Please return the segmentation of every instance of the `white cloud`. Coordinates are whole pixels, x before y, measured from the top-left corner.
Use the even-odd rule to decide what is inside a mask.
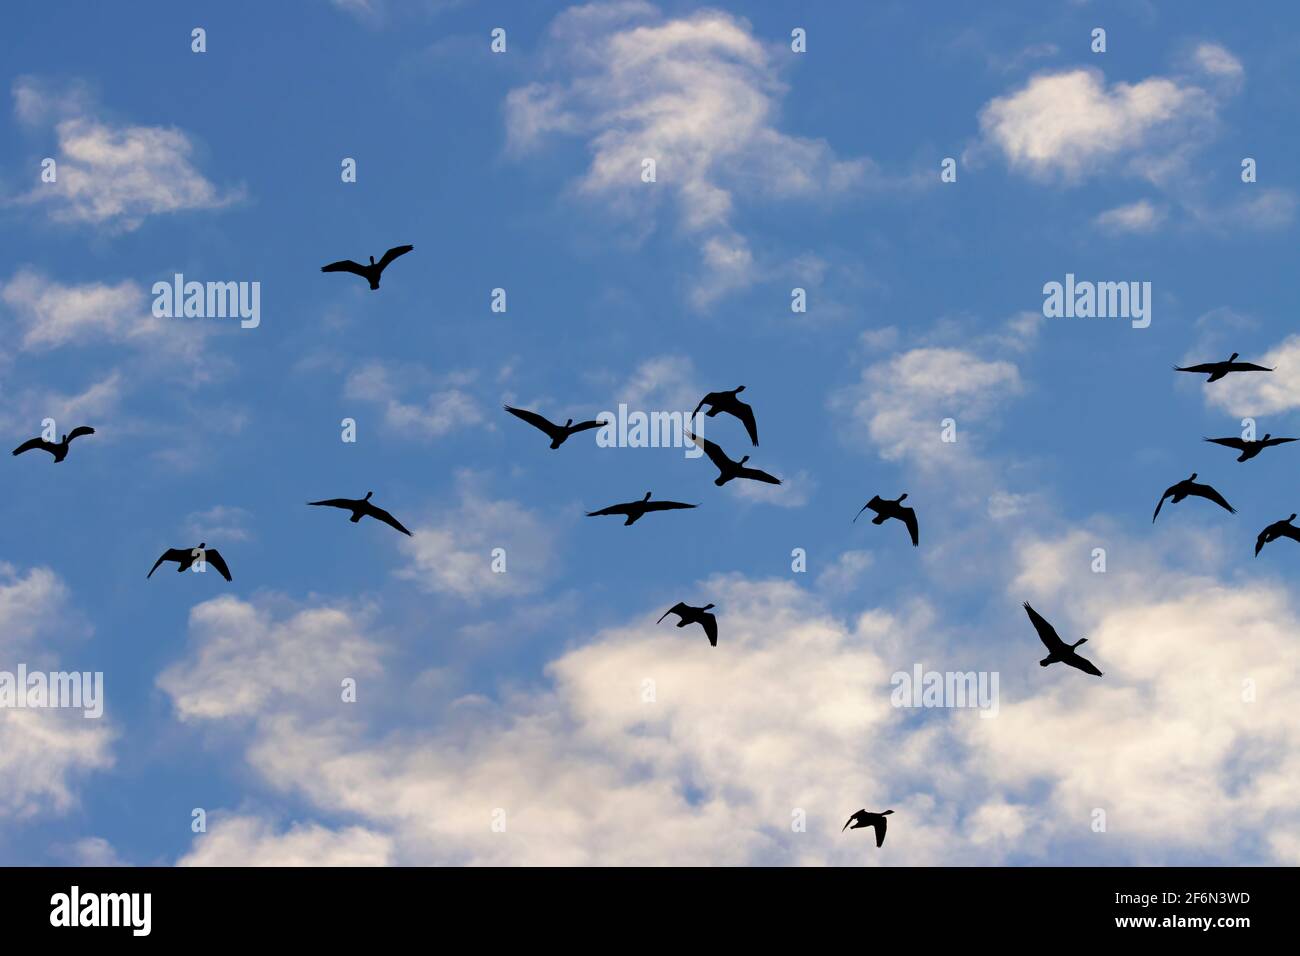
[[[980,112],[980,125],[985,140],[1000,150],[1009,164],[1038,179],[1075,181],[1098,172],[1117,161],[1156,146],[1167,147],[1170,142],[1181,143],[1190,130],[1215,117],[1216,103],[1206,91],[1173,78],[1152,77],[1134,84],[1119,82],[1107,86],[1099,70],[1078,69],[1038,75],[1017,91],[991,100]]]
[[[269,822],[252,816],[230,816],[211,822],[207,833],[197,838],[191,851],[178,861],[179,866],[332,867],[377,866],[391,865],[395,856],[393,841],[386,836],[355,826],[334,830],[315,824],[294,824],[282,833],[276,833]]]
[[[1222,46],[1211,43],[1201,43],[1196,48],[1193,54],[1196,64],[1204,71],[1215,76],[1233,79],[1239,79],[1244,76],[1244,67],[1235,56]]]
[[[54,221],[99,224],[121,231],[136,230],[148,216],[190,210],[220,208],[238,199],[237,193],[223,193],[197,170],[192,161],[193,144],[185,132],[174,128],[112,124],[91,116],[87,99],[81,92],[61,93],[26,77],[14,84],[15,109],[20,119],[30,124],[60,116],[53,126],[57,137],[57,181],[39,185],[20,200],[29,203],[49,203]]]
[[[183,523],[184,533],[195,540],[216,541],[251,541],[252,533],[249,529],[253,516],[245,509],[233,506],[218,505],[205,510],[193,512],[187,515]]]
[[[1150,201],[1144,199],[1136,202],[1107,210],[1094,217],[1094,225],[1105,231],[1117,233],[1150,233],[1164,220],[1164,212],[1153,205]]]
[[[755,281],[757,272],[750,244],[733,226],[738,199],[820,197],[839,194],[862,183],[873,167],[868,159],[839,160],[824,141],[789,135],[776,128],[779,103],[786,90],[771,51],[753,35],[748,22],[713,9],[667,20],[650,4],[633,2],[576,7],[558,16],[542,58],[555,78],[516,88],[506,97],[505,112],[509,148],[517,154],[533,149],[552,134],[584,135],[593,160],[576,187],[581,195],[604,202],[612,211],[652,224],[655,207],[672,202],[679,228],[698,246],[705,268],[690,295],[699,307]],[[656,160],[656,183],[641,182],[642,160]]]
[[[474,485],[481,478],[469,472],[458,475],[458,504],[411,528],[413,536],[399,544],[410,561],[395,574],[430,592],[452,596],[476,604],[484,600],[535,593],[554,574],[556,560],[554,531],[530,510],[514,500],[495,500],[480,493]],[[504,549],[505,572],[494,571],[494,549]]]
[[[394,432],[417,438],[437,438],[461,428],[473,427],[484,421],[483,413],[477,401],[464,386],[469,379],[455,376],[430,390],[427,395],[417,402],[403,401],[402,392],[416,387],[414,380],[422,377],[419,372],[376,361],[367,363],[350,374],[345,384],[344,395],[349,399],[375,403],[383,409],[384,425]]]

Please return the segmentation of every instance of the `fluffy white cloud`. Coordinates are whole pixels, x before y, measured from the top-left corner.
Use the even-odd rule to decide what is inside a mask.
[[[1136,202],[1107,210],[1094,217],[1094,224],[1105,231],[1119,233],[1147,233],[1153,231],[1164,219],[1164,212],[1147,200],[1143,199]]]
[[[1107,86],[1100,71],[1085,68],[1037,75],[1017,91],[991,100],[981,111],[979,119],[984,138],[1001,152],[1009,164],[1037,178],[1075,180],[1097,172],[1118,160],[1179,138],[1198,124],[1215,116],[1215,100],[1200,87],[1171,78],[1152,77],[1134,84],[1120,82]]]
[[[574,7],[555,19],[543,58],[555,78],[511,90],[504,104],[509,146],[516,153],[533,149],[554,133],[585,136],[593,160],[576,186],[580,195],[599,200],[618,213],[652,222],[653,208],[671,201],[679,228],[697,244],[706,268],[691,294],[699,306],[756,280],[756,266],[749,242],[732,227],[737,198],[821,197],[840,193],[863,182],[872,167],[867,159],[839,160],[824,141],[789,135],[776,127],[779,102],[785,92],[773,53],[753,35],[748,22],[714,9],[667,20],[648,3],[628,2]],[[658,181],[651,185],[640,181],[643,159],[655,159]]]
[[[461,428],[473,427],[485,420],[479,404],[465,387],[473,379],[465,376],[452,376],[439,382],[418,402],[403,401],[402,393],[417,386],[423,377],[419,371],[375,361],[367,363],[350,374],[345,384],[345,398],[375,403],[383,409],[383,424],[394,432],[420,438],[437,438]]]
[[[1225,410],[1234,417],[1257,416],[1287,412],[1300,407],[1300,335],[1292,335],[1279,342],[1261,356],[1240,356],[1239,361],[1248,361],[1276,370],[1272,372],[1231,375],[1203,389],[1206,404]],[[1226,360],[1228,354],[1220,356],[1192,358],[1188,356],[1179,364],[1184,365],[1217,360]]]
[[[54,126],[57,142],[57,181],[41,184],[23,197],[23,202],[48,204],[55,221],[89,223],[126,231],[137,229],[148,216],[188,210],[221,208],[239,197],[233,193],[223,193],[199,172],[192,162],[193,144],[183,131],[173,128],[111,124],[91,116],[86,97],[56,91],[29,78],[17,80],[14,87],[15,108],[19,117],[30,124],[61,115]]]

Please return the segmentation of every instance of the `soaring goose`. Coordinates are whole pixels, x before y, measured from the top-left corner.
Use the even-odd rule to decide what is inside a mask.
[[[691,415],[692,421],[705,405],[710,406],[710,410],[704,414],[711,418],[723,412],[733,415],[742,422],[754,446],[758,446],[757,429],[752,407],[738,398],[738,393],[745,390],[745,385],[729,391],[711,392],[705,395]]]
[[[914,546],[919,546],[919,528],[914,509],[900,505],[909,496],[905,492],[898,499],[892,500],[881,499],[878,495],[873,497],[859,512],[853,520],[855,522],[865,510],[870,509],[877,515],[872,520],[873,525],[880,525],[886,520],[893,518],[900,520],[906,525]]]
[[[47,451],[53,455],[55,464],[61,462],[67,457],[70,441],[84,435],[91,435],[96,434],[94,428],[87,426],[80,426],[63,435],[60,443],[51,443],[38,436],[25,442],[13,450],[12,454],[16,456],[30,450],[37,449]]]
[[[710,603],[702,607],[695,607],[679,602],[661,616],[657,624],[670,614],[677,614],[680,619],[676,627],[683,628],[690,624],[697,623],[701,625],[707,636],[711,645],[717,647],[717,624],[715,615],[707,612],[716,605]]]
[[[1233,372],[1240,372],[1259,371],[1270,372],[1275,370],[1250,363],[1234,361],[1238,358],[1239,353],[1234,352],[1227,361],[1219,362],[1204,363],[1188,367],[1173,367],[1176,371],[1208,374],[1207,383],[1216,381]]]
[[[232,576],[222,555],[215,549],[207,549],[205,543],[201,542],[195,549],[176,548],[168,549],[157,560],[146,577],[150,578],[163,562],[174,562],[178,563],[177,573],[186,571],[201,559],[214,568],[228,581],[232,581]]]
[[[1040,661],[1040,666],[1045,667],[1056,662],[1061,662],[1092,675],[1102,676],[1102,672],[1088,660],[1078,655],[1074,649],[1086,642],[1086,638],[1080,639],[1071,645],[1065,644],[1053,627],[1025,601],[1024,607],[1040,639],[1049,651],[1048,656]]]
[[[370,503],[373,492],[368,491],[363,499],[330,499],[307,503],[313,506],[328,506],[352,511],[350,522],[357,523],[364,517],[368,516],[387,524],[402,533],[411,537],[412,533],[387,511],[377,507]]]
[[[1247,441],[1238,437],[1214,438],[1204,438],[1205,441],[1228,447],[1241,452],[1240,456],[1235,460],[1239,462],[1244,462],[1260,454],[1265,448],[1297,440],[1293,438],[1272,438],[1270,434],[1266,434],[1263,439],[1252,441]]]
[[[1289,518],[1275,522],[1266,527],[1258,536],[1254,552],[1257,557],[1265,544],[1286,537],[1300,542],[1300,528],[1296,528],[1292,523],[1298,515],[1292,513]]]
[[[377,264],[373,256],[369,257],[370,261],[368,265],[363,265],[351,260],[342,260],[321,267],[321,272],[348,272],[366,279],[371,290],[378,290],[380,277],[384,270],[397,258],[413,250],[413,245],[403,245],[396,247],[390,248]]]
[[[877,846],[882,846],[885,838],[887,827],[886,817],[895,812],[891,809],[878,813],[870,812],[864,809],[860,809],[851,816],[842,829],[842,833],[852,825],[853,829],[868,827],[874,828]]]
[[[744,463],[749,460],[748,454],[738,461],[732,461],[716,443],[699,437],[687,431],[686,434],[689,439],[701,447],[709,458],[719,470],[719,475],[714,481],[715,485],[722,486],[733,479],[742,478],[778,485],[782,483],[780,479],[761,470],[746,467]]]
[[[558,449],[568,437],[575,433],[600,427],[603,423],[599,421],[586,421],[575,425],[572,418],[568,419],[564,425],[556,425],[537,413],[527,410],[505,405],[504,409],[511,414],[540,430],[551,438],[550,449]]]
[[[670,501],[650,501],[652,493],[648,491],[640,501],[616,504],[593,512],[586,512],[587,516],[602,516],[617,515],[626,517],[625,526],[630,526],[647,513],[657,511],[697,508],[697,505]]]
[[[1193,472],[1189,478],[1181,481],[1165,490],[1153,515],[1153,524],[1165,500],[1170,498],[1173,504],[1179,503],[1187,497],[1192,496],[1202,497],[1219,505],[1231,513],[1236,513],[1235,509],[1212,487],[1208,485],[1196,483],[1197,473]]]

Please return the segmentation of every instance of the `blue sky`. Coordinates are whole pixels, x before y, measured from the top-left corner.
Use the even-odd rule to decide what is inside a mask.
[[[1298,863],[1297,609],[1286,588],[1300,557],[1284,540],[1251,557],[1256,533],[1297,508],[1288,446],[1244,464],[1201,437],[1300,430],[1300,338],[1293,338],[1299,19],[1288,3],[1241,11],[1172,4],[1021,3],[981,12],[966,4],[519,4],[304,0],[273,4],[29,5],[0,40],[10,100],[1,112],[0,418],[14,448],[48,418],[97,428],[58,466],[38,452],[7,460],[0,572],[0,666],[105,672],[105,716],[0,710],[0,863],[1060,863]],[[744,384],[759,424],[760,448],[726,415],[706,422],[706,436],[787,480],[778,490],[713,486],[713,467],[676,449],[599,448],[588,431],[553,453],[503,402],[575,420],[617,408],[688,412],[704,393]],[[1000,675],[999,715],[890,707],[890,675],[914,667]],[[150,287],[178,272],[195,281],[260,282],[261,322],[152,317]],[[1043,287],[1065,278],[1152,283],[1152,321],[1042,317]],[[1019,604],[1027,600],[1088,651],[1106,676],[1036,666],[1042,651]],[[223,552],[235,576],[144,574],[160,552],[205,541]],[[318,267],[407,242],[416,249],[386,272],[380,292]],[[647,492],[703,505],[636,524],[582,514]],[[896,524],[849,523],[865,500],[906,493],[920,518],[919,550]],[[372,491],[415,537],[303,503]],[[654,620],[676,601],[718,604],[720,645]],[[1279,370],[1207,384],[1169,368],[1233,353]],[[1162,490],[1196,470],[1240,512],[1190,500],[1148,519]],[[884,848],[838,830],[849,812],[895,808]]]

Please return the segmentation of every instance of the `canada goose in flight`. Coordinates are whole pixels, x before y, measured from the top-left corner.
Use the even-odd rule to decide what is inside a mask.
[[[687,437],[703,449],[709,458],[719,470],[719,475],[714,481],[715,485],[722,486],[733,479],[742,478],[778,485],[782,483],[780,479],[761,470],[745,467],[745,463],[749,460],[748,454],[738,461],[732,461],[716,443],[699,437],[687,431]]]
[[[67,456],[71,440],[84,435],[91,435],[96,434],[94,428],[87,426],[80,426],[63,435],[60,443],[49,442],[38,436],[25,442],[13,450],[12,454],[16,456],[30,450],[37,449],[47,451],[53,455],[55,463],[62,462]]]
[[[650,502],[651,492],[648,491],[640,501],[616,504],[597,511],[587,512],[587,516],[598,516],[617,515],[626,516],[625,526],[630,526],[648,512],[668,510],[697,508],[697,505],[670,501],[660,501]]]
[[[754,446],[758,446],[756,422],[750,405],[738,399],[738,393],[746,389],[743,385],[729,391],[711,392],[705,395],[691,415],[692,421],[705,405],[710,406],[710,410],[704,414],[711,418],[723,412],[733,415],[742,422]]]
[[[374,256],[369,257],[370,261],[369,265],[363,265],[351,260],[342,260],[321,267],[321,272],[348,272],[360,276],[368,281],[371,290],[378,290],[380,277],[384,270],[397,258],[413,250],[413,245],[404,245],[390,248],[376,264]]]
[[[1102,672],[1091,662],[1075,653],[1075,648],[1086,642],[1086,638],[1080,639],[1071,645],[1065,644],[1053,627],[1026,602],[1023,605],[1040,639],[1049,651],[1048,656],[1040,661],[1040,666],[1045,667],[1056,662],[1062,662],[1092,675],[1102,676]]]
[[[1260,454],[1265,448],[1297,440],[1293,438],[1272,438],[1270,434],[1266,434],[1262,440],[1248,441],[1237,437],[1217,438],[1207,438],[1203,440],[1241,451],[1241,456],[1235,459],[1239,462],[1244,462]]]
[[[1216,381],[1233,372],[1265,371],[1270,372],[1276,370],[1249,363],[1235,361],[1239,354],[1234,352],[1227,361],[1219,362],[1204,363],[1188,367],[1173,367],[1176,371],[1208,374],[1207,383]]]
[[[661,616],[657,624],[670,614],[676,614],[681,618],[676,627],[683,628],[692,623],[697,623],[702,626],[711,645],[717,647],[717,624],[715,615],[707,612],[716,605],[710,603],[702,607],[693,607],[681,602],[680,601]]]
[[[574,433],[600,427],[603,423],[599,421],[586,421],[575,425],[572,418],[568,419],[564,425],[556,425],[544,417],[534,412],[505,405],[504,409],[511,414],[540,430],[551,438],[550,449],[557,449]]]
[[[1300,528],[1296,528],[1292,523],[1298,515],[1293,513],[1288,519],[1275,522],[1266,527],[1258,536],[1254,552],[1257,557],[1264,545],[1275,540],[1285,537],[1293,540],[1300,541]]]
[[[895,500],[889,500],[881,499],[878,495],[873,497],[859,512],[853,520],[854,524],[859,516],[868,508],[875,512],[876,517],[872,519],[872,524],[879,525],[889,518],[895,518],[904,522],[908,530],[914,546],[919,546],[919,528],[914,509],[900,505],[909,496],[905,493]]]
[[[1235,514],[1236,510],[1212,487],[1208,485],[1195,483],[1197,473],[1193,472],[1190,477],[1166,489],[1159,502],[1153,516],[1153,524],[1165,500],[1170,498],[1175,505],[1188,496],[1196,496],[1204,498],[1218,504],[1229,512]]]
[[[186,571],[201,559],[214,568],[228,581],[232,581],[232,576],[227,565],[222,556],[216,549],[207,549],[205,543],[201,542],[195,549],[173,548],[166,551],[158,559],[146,577],[150,578],[162,563],[174,561],[178,564],[178,573]]]
[[[869,812],[863,808],[851,815],[851,816],[842,829],[842,833],[852,825],[853,829],[868,827],[874,828],[875,832],[877,847],[882,845],[885,838],[887,827],[886,817],[895,811],[887,810],[880,813]]]
[[[368,516],[387,524],[402,533],[412,537],[412,533],[388,512],[371,504],[370,499],[374,492],[368,491],[363,499],[330,499],[307,503],[313,506],[329,506],[351,511],[352,515],[349,520],[353,523],[358,523],[363,517]]]

